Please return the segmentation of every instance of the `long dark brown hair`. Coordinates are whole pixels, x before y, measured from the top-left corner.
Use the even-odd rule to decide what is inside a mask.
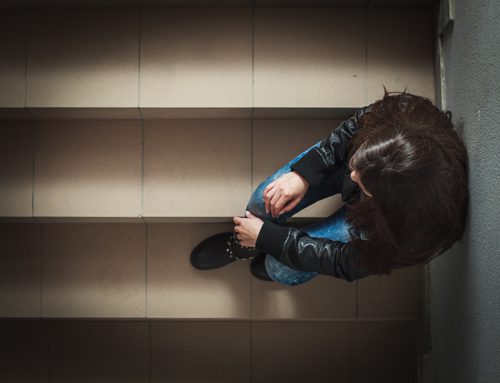
[[[425,263],[441,253],[463,236],[468,202],[467,154],[464,144],[452,125],[450,112],[440,111],[429,99],[406,92],[387,92],[384,86],[384,98],[372,104],[371,108],[361,117],[361,127],[351,142],[349,166],[360,175],[361,182],[370,195],[348,204],[347,219],[363,236],[351,238],[353,245],[364,255],[363,260],[371,272],[381,275],[390,273],[395,268]]]

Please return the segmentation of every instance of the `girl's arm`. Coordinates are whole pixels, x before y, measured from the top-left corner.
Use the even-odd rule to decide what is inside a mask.
[[[305,232],[295,228],[291,227],[280,226],[269,221],[265,221],[256,240],[256,247],[261,250],[271,255],[284,264],[292,268],[302,271],[313,271],[322,274],[329,275],[346,280],[350,282],[370,275],[370,272],[361,265],[361,259],[362,255],[357,251],[353,247],[349,242],[334,241],[329,239],[311,237]]]
[[[373,104],[360,109],[351,117],[344,121],[324,139],[320,143],[319,147],[315,147],[307,153],[299,160],[291,166],[292,170],[296,171],[312,186],[318,185],[323,181],[327,174],[332,172],[345,162],[349,149],[348,145],[351,138],[358,130],[361,127],[360,120],[364,113],[370,109]]]

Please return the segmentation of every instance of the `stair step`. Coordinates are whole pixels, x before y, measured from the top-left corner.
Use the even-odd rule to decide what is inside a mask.
[[[93,7],[81,8],[50,8],[26,9],[6,8],[2,10],[0,42],[8,59],[2,66],[0,86],[0,118],[71,119],[94,119],[233,118],[244,119],[254,115],[265,118],[327,118],[366,105],[382,96],[384,83],[389,90],[401,91],[406,87],[408,91],[434,99],[432,33],[430,11],[422,8],[330,7],[278,8],[133,8]]]
[[[253,191],[260,183],[292,159],[324,137],[339,124],[339,120],[158,120],[139,122],[123,120],[69,121],[52,120],[36,122],[12,121],[0,128],[3,138],[0,142],[0,181],[4,186],[0,191],[0,217],[5,221],[23,220],[49,222],[103,222],[180,222],[218,222],[243,213]],[[341,206],[341,199],[337,196],[320,201],[297,214],[297,218],[315,218],[329,216]]]
[[[388,383],[416,382],[416,362],[415,322],[394,322],[297,322],[159,321],[65,321],[45,320],[24,322],[0,322],[0,377],[4,381],[47,381],[47,370],[52,381],[84,381],[157,382],[283,382],[349,382],[358,383],[376,380]]]
[[[395,271],[389,276],[370,276],[352,283],[329,276],[319,276],[307,283],[292,288],[275,283],[257,280],[251,276],[248,261],[234,262],[222,268],[209,271],[200,271],[190,266],[189,255],[196,244],[211,235],[232,230],[230,223],[206,224],[89,224],[85,223],[61,224],[11,224],[0,224],[0,317],[28,318],[156,318],[259,320],[353,320],[368,319],[391,320],[419,320],[422,315],[423,266],[415,266]]]

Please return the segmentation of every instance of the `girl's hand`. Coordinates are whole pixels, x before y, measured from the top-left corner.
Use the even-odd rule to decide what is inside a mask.
[[[300,175],[295,171],[293,171],[285,174],[276,180],[270,183],[264,190],[263,195],[267,214],[271,213],[272,217],[275,217],[291,210],[302,200],[309,187],[309,183]]]
[[[238,217],[239,216],[233,217],[233,221],[235,224],[234,232],[237,232],[236,236],[240,242],[241,246],[255,247],[257,238],[261,229],[263,225],[263,221],[259,218],[253,215],[248,211],[246,211],[246,218]]]

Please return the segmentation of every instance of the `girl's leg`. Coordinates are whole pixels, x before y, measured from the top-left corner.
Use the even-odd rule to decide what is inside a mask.
[[[350,226],[346,220],[346,208],[344,206],[327,218],[319,222],[314,223],[302,229],[311,237],[326,238],[333,240],[345,242],[349,242],[349,230]],[[271,279],[284,285],[293,286],[307,282],[319,274],[315,272],[306,272],[293,269],[283,264],[267,253],[265,260],[265,267]]]
[[[267,185],[288,172],[292,171],[291,166],[314,147],[319,145],[320,141],[312,146],[286,164],[262,182],[258,186],[253,193],[247,205],[246,209],[256,216],[264,220],[272,221],[278,224],[283,224],[292,216],[306,207],[317,201],[341,192],[344,174],[344,170],[341,168],[331,174],[322,184],[315,187],[310,187],[301,201],[294,209],[281,215],[277,218],[273,218],[270,214],[266,213],[263,192]],[[345,210],[341,209],[323,221],[316,223],[304,228],[309,235],[319,237],[330,238],[336,240],[348,240],[348,230],[345,220]],[[283,284],[291,286],[306,282],[319,274],[312,272],[305,272],[296,270],[284,265],[268,254],[265,260],[266,270],[272,279]]]
[[[322,184],[314,187],[310,187],[301,202],[290,211],[282,214],[276,218],[272,217],[270,213],[266,213],[263,192],[268,185],[285,174],[292,171],[291,166],[301,158],[314,147],[319,146],[320,141],[310,147],[279,169],[273,174],[260,183],[251,196],[247,205],[246,209],[256,216],[264,220],[274,222],[280,224],[284,224],[288,219],[298,212],[317,201],[341,192],[341,190],[344,174],[342,168],[336,171]]]

